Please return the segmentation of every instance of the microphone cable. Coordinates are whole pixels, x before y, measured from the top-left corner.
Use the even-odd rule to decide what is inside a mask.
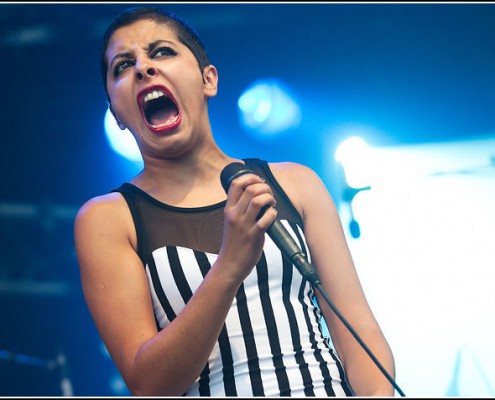
[[[289,260],[300,272],[322,295],[325,301],[361,346],[387,379],[402,397],[406,397],[404,393],[369,348],[360,337],[348,321],[344,317],[332,301],[329,296],[323,288],[315,267],[313,266],[305,256],[300,249],[291,254],[284,254]],[[296,246],[295,242],[293,247]]]
[[[406,397],[404,393],[394,380],[364,342],[350,324],[344,317],[337,308],[331,300],[326,291],[322,288],[321,283],[319,279],[313,283],[313,287],[319,290],[326,302],[337,316],[366,352],[387,379],[393,386],[402,397]]]
[[[391,376],[349,323],[340,312],[325,291],[322,286],[315,267],[309,261],[302,252],[299,246],[291,239],[289,243],[285,243],[281,250],[283,254],[300,272],[321,294],[325,301],[361,346],[387,379],[402,397],[406,397],[404,393]],[[222,170],[221,177],[221,182],[225,192],[228,192],[231,181],[242,175],[250,173],[257,174],[244,164],[235,162],[228,165]],[[269,229],[267,233],[274,239],[277,237],[283,237],[285,228],[279,223],[274,223]],[[260,213],[261,216],[265,210],[262,210]],[[282,244],[275,241],[277,245]]]
[[[300,272],[322,295],[325,301],[369,356],[387,379],[402,397],[406,397],[404,393],[394,380],[360,337],[348,321],[344,317],[332,301],[329,296],[323,288],[315,267],[312,265],[302,252],[298,245],[294,242],[292,247],[289,247],[290,253],[284,253],[284,255]],[[297,250],[293,249],[297,246]]]

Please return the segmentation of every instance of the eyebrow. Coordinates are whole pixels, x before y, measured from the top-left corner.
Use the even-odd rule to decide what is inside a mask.
[[[132,53],[130,52],[125,52],[123,53],[119,53],[113,57],[109,64],[109,68],[113,65],[116,59],[121,58],[130,58],[132,57]]]
[[[163,39],[159,39],[150,43],[148,46],[148,52],[152,51],[160,45],[163,44],[174,45],[175,43],[171,41]],[[122,52],[124,53],[119,53],[115,55],[112,59],[109,64],[110,68],[112,66],[116,59],[121,58],[130,58],[134,55],[130,52]]]
[[[159,46],[159,45],[164,44],[170,45],[174,46],[176,44],[173,42],[168,40],[162,39],[160,39],[150,43],[148,47],[148,51],[150,52]]]

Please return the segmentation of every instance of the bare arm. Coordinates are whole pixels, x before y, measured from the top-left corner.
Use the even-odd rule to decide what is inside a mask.
[[[330,195],[318,176],[309,168],[293,163],[270,164],[274,173],[303,217],[305,233],[312,257],[312,263],[317,269],[323,288],[330,297],[338,310],[346,319],[392,377],[395,375],[393,357],[389,346],[367,302],[357,275],[336,208]],[[351,385],[357,396],[393,396],[395,390],[368,355],[327,304],[319,292],[317,291],[318,302],[321,307],[335,346],[344,366]]]
[[[259,221],[255,220],[260,209],[274,201],[268,186],[252,174],[236,179],[231,186],[225,212],[224,241],[217,260],[198,289],[175,320],[160,332],[156,328],[145,270],[136,252],[136,238],[131,216],[124,200],[119,194],[112,194],[89,201],[79,211],[75,225],[75,239],[84,297],[101,337],[131,392],[135,395],[182,395],[201,373],[216,342],[234,297],[242,281],[249,273],[260,257],[265,232],[276,216],[275,210],[268,211]]]

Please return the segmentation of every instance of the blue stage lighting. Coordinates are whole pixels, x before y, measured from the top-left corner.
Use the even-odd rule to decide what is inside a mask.
[[[299,106],[289,93],[288,88],[279,81],[275,79],[259,79],[251,84],[241,95],[238,100],[238,107],[241,124],[250,133],[266,135],[275,135],[298,126],[301,119],[301,114]]]
[[[141,155],[134,137],[130,131],[126,129],[122,131],[117,124],[114,117],[108,109],[104,118],[104,126],[107,139],[111,147],[115,152],[129,160],[135,162],[142,162],[142,157]]]

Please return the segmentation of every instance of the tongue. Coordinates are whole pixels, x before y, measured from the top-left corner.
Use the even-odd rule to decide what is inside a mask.
[[[157,126],[163,125],[174,118],[177,114],[173,110],[166,108],[159,108],[161,109],[154,110],[149,117],[149,121],[152,125]]]

